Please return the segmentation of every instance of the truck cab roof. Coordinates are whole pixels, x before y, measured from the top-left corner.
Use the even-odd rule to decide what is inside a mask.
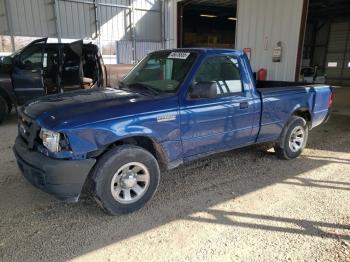
[[[182,48],[168,49],[157,51],[154,52],[158,52],[164,51],[181,52],[193,52],[211,54],[217,54],[232,53],[238,56],[241,55],[243,55],[243,51],[236,49],[232,49],[214,48],[199,48],[196,47],[192,48]]]

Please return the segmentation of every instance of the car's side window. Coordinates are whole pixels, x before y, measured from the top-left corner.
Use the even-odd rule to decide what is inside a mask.
[[[201,66],[198,71],[195,77],[195,83],[206,82],[215,82],[217,90],[217,97],[228,96],[242,92],[242,85],[239,67],[238,61],[236,58],[228,56],[217,56],[208,58]]]
[[[32,69],[39,69],[43,67],[43,53],[42,44],[34,44],[34,45],[27,47],[29,48],[24,49],[20,56],[19,60],[17,64],[20,68],[25,69],[31,70]]]

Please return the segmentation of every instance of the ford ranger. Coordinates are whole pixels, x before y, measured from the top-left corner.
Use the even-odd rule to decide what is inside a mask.
[[[172,169],[183,163],[219,152],[266,142],[272,143],[277,156],[283,159],[293,159],[298,157],[305,148],[310,130],[326,121],[328,117],[334,94],[330,86],[275,81],[255,82],[248,59],[243,52],[236,50],[214,49],[175,49],[152,52],[136,65],[116,88],[92,89],[48,96],[27,103],[18,109],[18,135],[13,148],[19,168],[27,179],[35,186],[65,201],[77,202],[83,188],[90,191],[100,206],[110,214],[128,213],[140,209],[150,200],[155,193],[160,179],[160,170]]]

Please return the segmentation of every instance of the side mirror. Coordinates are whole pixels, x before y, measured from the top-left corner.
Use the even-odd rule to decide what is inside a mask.
[[[8,56],[3,57],[1,59],[1,63],[5,65],[12,65],[13,60],[12,57]]]
[[[213,98],[217,97],[217,87],[216,82],[197,82],[192,85],[189,91],[188,96],[189,99],[198,99],[209,98]]]

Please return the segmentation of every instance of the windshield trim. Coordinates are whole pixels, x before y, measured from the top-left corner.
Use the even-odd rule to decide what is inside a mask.
[[[127,85],[125,82],[121,81],[119,83],[119,89],[128,91],[133,92],[140,93],[144,95],[146,95],[145,93],[137,90],[135,90],[131,87],[134,86],[141,86],[145,87],[144,90],[146,90],[149,94],[152,93],[151,95],[153,96],[157,96],[165,92],[161,92],[156,89],[152,88],[150,85],[144,84],[140,82],[134,83],[130,85]]]

